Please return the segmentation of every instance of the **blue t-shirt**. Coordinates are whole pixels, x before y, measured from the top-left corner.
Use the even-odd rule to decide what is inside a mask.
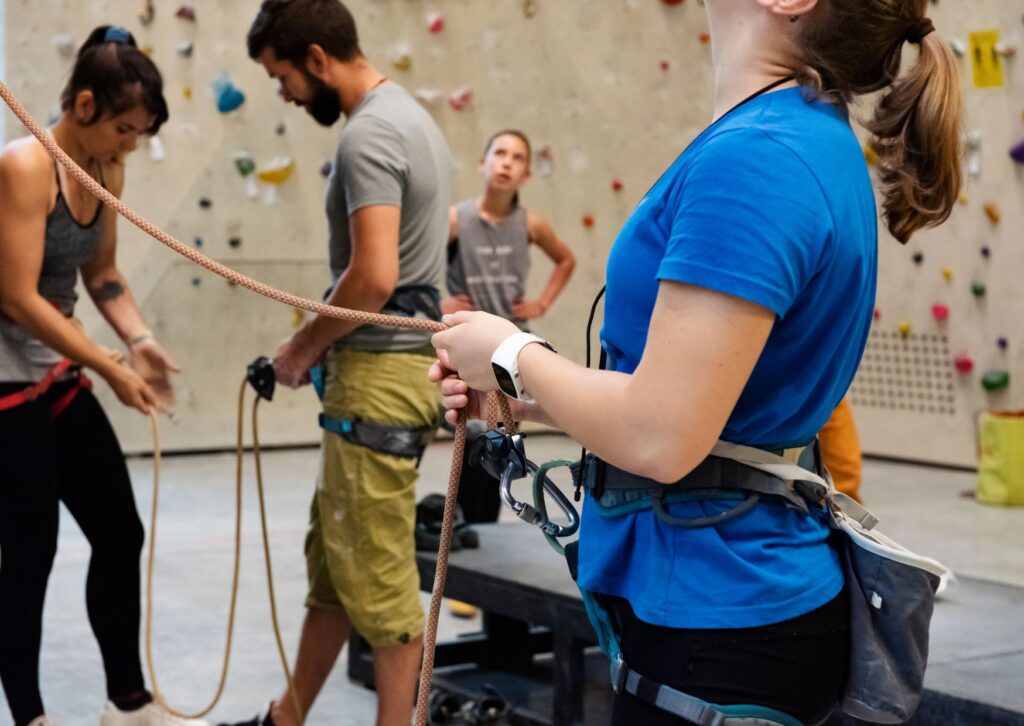
[[[772,310],[777,317],[763,352],[720,437],[726,441],[776,450],[810,443],[850,386],[866,343],[874,305],[877,262],[877,223],[875,201],[862,152],[843,110],[823,102],[806,102],[799,87],[762,95],[719,120],[700,135],[646,195],[623,228],[610,253],[602,343],[612,370],[632,373],[642,357],[660,280],[678,281],[740,297]],[[580,541],[580,585],[586,589],[625,597],[644,622],[679,628],[733,628],[762,626],[803,615],[835,598],[844,582],[836,554],[826,542],[829,530],[823,510],[807,516],[777,502],[762,502],[750,514],[718,527],[691,530],[665,525],[648,510],[620,517],[604,517],[588,497]],[[687,518],[717,514],[734,506],[734,502],[706,501],[671,504],[670,514]]]

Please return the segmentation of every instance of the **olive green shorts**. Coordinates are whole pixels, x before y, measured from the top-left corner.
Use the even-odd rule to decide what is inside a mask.
[[[419,576],[415,561],[415,484],[418,477],[417,460],[380,453],[346,441],[334,433],[323,431],[320,474],[312,504],[305,549],[309,582],[308,607],[343,608],[360,634],[374,647],[404,644],[424,632],[424,616],[419,594]],[[416,428],[439,424],[442,411],[436,388],[426,380],[427,371],[434,358],[423,349],[403,353],[341,350],[328,353],[323,409],[329,417],[358,418],[386,425]]]

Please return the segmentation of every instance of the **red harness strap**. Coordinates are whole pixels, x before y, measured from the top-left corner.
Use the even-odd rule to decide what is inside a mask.
[[[50,406],[51,416],[55,419],[65,411],[82,389],[92,389],[92,381],[69,359],[65,358],[50,368],[42,379],[20,391],[0,398],[0,411],[8,410],[35,400],[46,393],[65,373],[72,372],[75,376],[75,385]]]

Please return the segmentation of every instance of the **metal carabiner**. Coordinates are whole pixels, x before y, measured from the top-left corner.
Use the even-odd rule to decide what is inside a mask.
[[[523,438],[520,434],[509,435],[497,430],[490,430],[480,436],[474,444],[470,459],[479,464],[499,480],[499,493],[502,500],[520,519],[539,528],[547,535],[554,537],[567,537],[577,533],[580,523],[579,514],[568,499],[557,486],[546,474],[546,468],[538,466],[526,458]],[[514,497],[511,490],[512,482],[530,474],[543,475],[543,490],[551,496],[569,521],[564,525],[553,522],[537,507]]]

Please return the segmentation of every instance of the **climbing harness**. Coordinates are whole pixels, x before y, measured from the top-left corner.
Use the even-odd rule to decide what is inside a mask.
[[[71,159],[49,134],[30,116],[4,83],[0,80],[0,95],[15,115],[57,162],[87,190],[144,232],[189,260],[233,283],[281,303],[326,317],[368,324],[439,332],[447,328],[442,323],[416,317],[399,317],[340,308],[281,291],[215,261],[181,242],[149,222],[105,189]],[[462,459],[465,450],[466,418],[462,412],[456,425],[452,464],[445,506],[440,546],[424,638],[424,652],[417,697],[415,721],[416,726],[426,726],[436,644],[436,634],[448,565],[448,558]],[[491,393],[488,397],[487,423],[493,428],[500,417],[504,422],[506,432],[513,433],[517,431],[507,399]],[[256,460],[257,475],[262,474],[258,456]],[[265,541],[265,552],[269,564],[269,547]]]
[[[11,409],[35,400],[44,395],[67,373],[73,377],[74,384],[57,400],[50,404],[51,418],[56,419],[66,410],[81,391],[92,389],[92,381],[85,375],[80,366],[75,365],[70,359],[64,358],[49,369],[42,379],[20,391],[0,397],[0,411]]]

